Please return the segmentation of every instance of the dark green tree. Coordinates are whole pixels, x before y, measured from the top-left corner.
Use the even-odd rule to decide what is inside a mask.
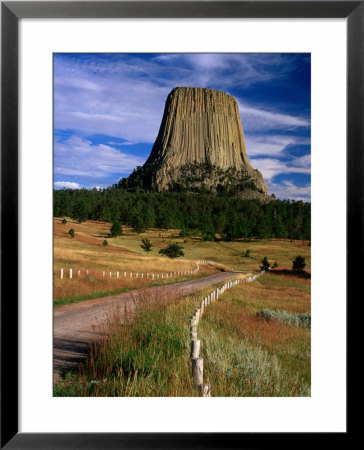
[[[64,218],[63,217],[62,223],[63,225],[67,224],[67,220]]]
[[[69,236],[70,235],[73,239],[75,235],[75,231],[72,227],[68,232]]]
[[[80,223],[85,222],[88,218],[89,210],[89,206],[86,199],[82,197],[81,196],[80,200],[75,203],[73,210],[72,218],[76,220]]]
[[[106,247],[108,245],[108,241],[106,239],[103,241],[103,245]]]
[[[138,234],[146,232],[146,227],[144,221],[142,217],[138,215],[139,216],[136,216],[132,222],[133,231],[137,233]]]
[[[169,257],[170,258],[176,258],[180,256],[184,256],[184,252],[182,251],[183,247],[176,243],[170,243],[166,248],[159,250],[159,253]]]
[[[306,265],[305,260],[305,258],[300,255],[298,255],[293,262],[292,266],[292,270],[302,272],[304,271]]]
[[[112,237],[114,237],[122,235],[123,233],[122,227],[119,221],[115,221],[112,225],[110,229],[110,233]]]

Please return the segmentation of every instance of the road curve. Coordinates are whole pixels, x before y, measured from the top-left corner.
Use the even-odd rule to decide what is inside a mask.
[[[154,295],[158,294],[171,298],[179,298],[219,283],[227,281],[237,274],[236,272],[221,272],[207,277],[180,283],[146,288],[99,299],[89,300],[54,308],[53,335],[53,375],[54,383],[58,382],[63,373],[76,365],[88,355],[89,344],[97,341],[102,335],[102,326],[116,309],[122,312],[124,308],[132,308],[134,299],[142,292]]]

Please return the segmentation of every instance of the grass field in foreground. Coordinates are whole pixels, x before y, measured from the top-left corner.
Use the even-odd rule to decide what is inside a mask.
[[[239,285],[226,291],[216,303],[208,306],[198,328],[198,337],[202,340],[201,355],[204,359],[204,382],[212,385],[212,396],[310,396],[310,328],[289,324],[283,320],[299,313],[310,313],[310,278],[286,272],[267,273],[252,283]],[[138,302],[136,319],[128,317],[122,325],[117,317],[109,324],[108,339],[93,347],[88,360],[80,368],[79,372],[70,372],[54,389],[54,396],[198,396],[197,390],[192,383],[190,353],[189,318],[201,299],[210,289],[199,294],[168,302],[161,293],[158,298],[141,297]],[[258,315],[262,308],[277,312],[278,320],[268,320]]]
[[[236,286],[228,290],[221,301],[216,302],[207,309],[199,328],[204,364],[205,382],[212,384],[215,396],[310,396],[311,357],[310,348],[311,336],[310,327],[290,324],[287,319],[305,316],[310,318],[310,278],[291,273],[277,273],[271,272],[259,278],[253,283]],[[276,313],[270,314],[277,319],[265,319],[269,315],[259,314],[262,310]]]

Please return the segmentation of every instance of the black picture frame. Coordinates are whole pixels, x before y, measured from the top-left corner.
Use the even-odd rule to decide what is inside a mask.
[[[357,289],[364,264],[355,257],[358,252],[363,255],[363,215],[364,191],[363,187],[364,121],[364,1],[329,1],[130,1],[81,1],[63,2],[1,1],[1,257],[1,448],[18,449],[64,449],[185,448],[258,448],[279,441],[281,446],[297,444],[297,434],[286,434],[283,442],[281,433],[268,434],[244,433],[42,433],[18,433],[18,319],[17,287],[19,281],[17,271],[6,271],[7,267],[18,267],[18,243],[8,237],[17,235],[18,229],[18,21],[22,18],[247,18],[346,18],[347,22],[347,252],[347,306]],[[333,433],[338,443],[349,436],[349,420],[346,433]],[[327,434],[315,434],[316,443],[323,439],[327,445]],[[310,433],[300,435],[300,446],[310,438]],[[6,301],[10,293],[12,301]]]

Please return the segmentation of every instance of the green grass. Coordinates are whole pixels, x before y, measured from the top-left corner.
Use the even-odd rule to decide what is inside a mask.
[[[80,302],[86,300],[90,300],[119,294],[138,289],[135,287],[128,288],[118,289],[106,291],[97,291],[90,294],[85,295],[73,296],[69,298],[60,298],[54,300],[54,307],[59,307],[64,305],[69,304]]]

